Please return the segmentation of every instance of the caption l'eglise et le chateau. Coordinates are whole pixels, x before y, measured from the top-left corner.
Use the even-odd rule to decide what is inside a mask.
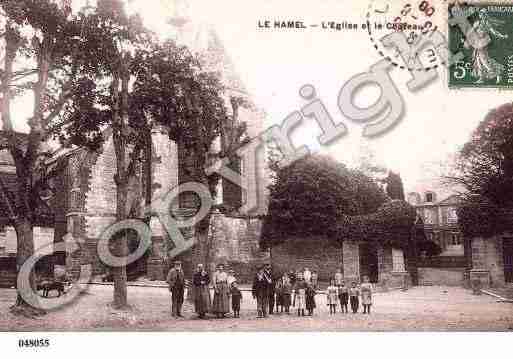
[[[366,22],[360,24],[347,21],[325,21],[308,23],[304,21],[294,20],[258,20],[257,27],[261,29],[298,29],[319,28],[327,30],[350,30],[367,29],[368,25]],[[380,29],[403,30],[421,30],[422,26],[416,24],[402,23],[377,23],[376,22],[369,24],[375,29],[382,30]]]

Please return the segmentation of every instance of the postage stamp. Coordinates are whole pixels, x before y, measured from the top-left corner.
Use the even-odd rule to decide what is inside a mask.
[[[463,4],[456,10],[449,6],[449,18],[455,16],[457,10],[467,18],[471,26],[466,36],[460,27],[454,24],[449,25],[449,46],[451,54],[460,53],[464,56],[450,65],[448,79],[450,87],[483,87],[502,88],[513,87],[513,4]],[[469,41],[469,35],[473,32],[475,41]]]

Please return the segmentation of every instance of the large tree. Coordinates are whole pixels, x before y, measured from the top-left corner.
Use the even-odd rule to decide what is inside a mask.
[[[238,109],[246,104],[238,97],[231,97],[229,101],[232,108],[231,115],[227,107],[224,87],[220,81],[218,74],[202,70],[201,62],[184,47],[178,47],[172,40],[155,47],[138,67],[133,96],[139,116],[145,115],[170,127],[170,138],[178,143],[182,151],[192,158],[194,165],[183,169],[188,180],[200,183],[209,189],[211,196],[215,198],[219,175],[207,173],[206,168],[217,159],[226,157],[233,161],[235,151],[244,143],[245,131],[245,123],[238,121]],[[211,214],[209,213],[198,222],[195,229],[195,237],[197,244],[198,260],[210,266],[212,244],[208,236]],[[200,206],[196,200],[185,204],[191,206]],[[214,145],[219,139],[222,145],[216,150]]]
[[[81,59],[83,65],[80,69],[76,89],[73,93],[72,100],[67,106],[58,123],[52,128],[64,144],[97,148],[103,143],[105,131],[108,127],[112,138],[116,160],[116,170],[114,177],[116,188],[116,220],[120,222],[129,218],[131,208],[128,204],[130,182],[134,177],[143,158],[149,140],[148,119],[134,110],[135,102],[130,90],[140,65],[144,61],[149,48],[153,45],[154,37],[143,25],[141,19],[137,14],[129,16],[126,12],[122,0],[98,0],[96,7],[83,9],[80,15],[86,25],[82,34],[86,57]],[[116,265],[111,268],[114,281],[114,290],[113,307],[118,308],[127,307],[126,265]],[[127,230],[114,235],[112,239],[112,254],[117,257],[125,257],[129,254]]]
[[[462,196],[463,202],[459,210],[459,223],[464,233],[468,236],[482,235],[490,236],[513,228],[513,222],[511,218],[511,212],[513,208],[513,104],[505,104],[489,112],[473,133],[471,138],[463,147],[459,153],[456,175],[450,177],[450,179],[463,186],[466,191]]]
[[[0,0],[1,36],[5,50],[4,57],[4,67],[0,72],[1,114],[3,130],[0,148],[7,150],[13,158],[17,178],[15,190],[9,191],[5,183],[0,181],[3,202],[17,235],[17,264],[18,270],[34,253],[33,229],[38,217],[38,208],[45,203],[40,197],[45,188],[46,179],[39,167],[44,159],[42,144],[51,134],[51,125],[60,114],[75,88],[75,83],[80,65],[75,60],[84,49],[78,40],[82,29],[82,23],[79,18],[71,16],[69,7],[59,8],[53,1],[45,0]],[[12,102],[18,96],[22,96],[30,92],[33,98],[32,115],[28,120],[29,134],[20,134],[15,131],[14,123],[22,123],[27,120],[12,113]],[[13,312],[28,315],[42,314],[42,311],[27,304],[19,292]],[[30,273],[30,287],[35,288],[34,273]]]
[[[405,201],[404,189],[402,181],[400,174],[397,174],[392,171],[390,171],[387,178],[385,179],[386,187],[386,194],[392,199]]]
[[[312,155],[299,160],[285,168],[279,169],[273,165],[275,172],[273,182],[270,188],[270,196],[268,213],[264,224],[263,245],[268,246],[274,243],[278,243],[288,237],[306,235],[330,235],[338,220],[344,216],[352,216],[369,214],[375,212],[386,200],[386,196],[382,189],[372,180],[360,171],[351,169],[327,156],[317,155]]]

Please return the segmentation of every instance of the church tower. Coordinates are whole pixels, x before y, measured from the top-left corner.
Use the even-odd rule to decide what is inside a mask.
[[[243,174],[242,178],[257,178],[257,191],[244,191],[241,187],[222,178],[217,189],[217,204],[226,209],[222,212],[216,210],[212,215],[209,235],[213,245],[212,257],[214,262],[227,264],[237,272],[240,277],[252,277],[254,265],[268,259],[268,253],[259,251],[259,242],[261,227],[261,216],[267,213],[267,197],[268,175],[265,150],[263,150],[245,164],[241,159],[236,159],[230,163],[230,168]],[[179,45],[185,46],[194,54],[200,58],[204,70],[218,73],[225,88],[225,96],[226,106],[233,116],[234,102],[239,102],[237,122],[246,124],[247,130],[246,136],[250,139],[260,136],[264,129],[264,112],[256,106],[236,71],[235,66],[214,28],[208,24],[195,20],[192,14],[190,0],[166,0],[170,14],[168,21],[173,39]],[[248,201],[258,202],[257,208],[251,211],[242,211],[242,204]],[[180,167],[195,165],[189,163],[186,155],[179,147]],[[220,150],[223,144],[220,138],[214,150]],[[179,170],[180,183],[186,180]]]
[[[229,111],[233,110],[232,99],[238,99],[242,100],[243,105],[238,106],[238,122],[246,123],[247,129],[247,136],[251,139],[260,135],[264,129],[264,112],[256,106],[238,74],[234,64],[214,28],[208,24],[195,21],[191,14],[190,0],[166,0],[167,7],[170,12],[168,22],[171,28],[172,38],[180,45],[186,46],[190,51],[201,59],[203,68],[207,71],[215,72],[219,74],[222,82],[226,89],[225,97],[226,105]],[[258,208],[250,213],[238,213],[242,215],[255,216],[266,214],[267,199],[268,172],[266,166],[266,155],[264,149],[257,154],[254,164],[232,163],[231,168],[239,172],[244,171],[246,176],[256,176],[258,185],[256,193],[245,193],[240,187],[222,179],[218,189],[218,204],[224,204],[232,208],[241,208],[241,203],[248,200],[247,196],[258,196]],[[257,173],[247,173],[254,168]],[[218,146],[222,145],[220,140]]]

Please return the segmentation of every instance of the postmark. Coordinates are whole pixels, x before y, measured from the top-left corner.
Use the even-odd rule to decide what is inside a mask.
[[[449,66],[449,74],[448,79],[450,87],[467,87],[480,88],[484,87],[495,88],[508,88],[513,87],[513,2],[508,4],[500,3],[494,4],[490,3],[482,4],[477,3],[463,4],[456,10],[449,6],[449,16],[453,18],[457,10],[468,19],[471,27],[466,37],[461,28],[453,24],[449,25],[449,47],[452,54],[458,52],[463,54],[462,58]],[[468,41],[470,32],[474,35],[476,41]]]
[[[445,30],[447,22],[444,18],[447,10],[446,0],[409,0],[403,1],[373,0],[369,4],[366,14],[367,28],[370,40],[377,53],[396,67],[410,72],[435,70],[442,66],[446,67],[448,63],[446,56],[440,56],[440,51],[431,47],[425,47],[418,51],[411,51],[406,54],[398,47],[386,47],[380,39],[395,32],[404,34],[407,44],[413,48],[421,41],[428,40],[434,35],[438,35]]]

